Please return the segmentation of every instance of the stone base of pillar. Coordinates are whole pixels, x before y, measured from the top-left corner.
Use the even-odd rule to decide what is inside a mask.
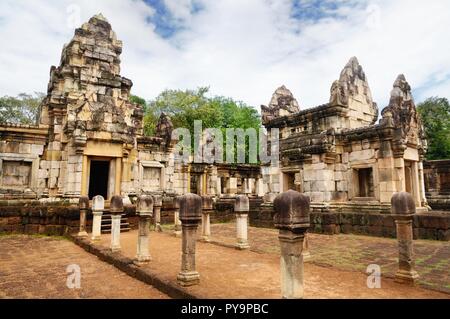
[[[91,238],[91,242],[96,243],[100,242],[101,241],[101,237],[99,236],[92,236]]]
[[[273,203],[275,199],[277,196],[277,194],[273,193],[269,193],[265,194],[263,198],[265,204],[266,203]]]
[[[310,252],[308,251],[307,252],[303,252],[302,254],[304,263],[305,262],[307,262],[311,261],[312,258]]]
[[[211,242],[211,240],[209,236],[202,236],[201,241],[209,243],[207,242]]]
[[[245,250],[250,249],[250,246],[248,242],[239,242],[235,244],[235,248],[239,250]]]
[[[175,237],[180,238],[182,237],[182,231],[180,230],[175,230],[173,234]]]
[[[417,283],[419,276],[417,272],[416,271],[398,270],[395,277],[395,282],[405,284],[411,285],[415,285]]]
[[[113,253],[117,253],[121,251],[121,247],[119,246],[117,247],[111,247],[111,252]]]
[[[87,232],[85,230],[84,232],[80,232],[78,233],[78,237],[88,237],[89,236]]]
[[[161,224],[156,224],[155,227],[155,231],[158,232],[163,232],[163,230]]]
[[[198,272],[194,271],[195,272],[182,272],[178,274],[177,278],[178,284],[184,287],[190,287],[188,286],[198,285],[200,282],[200,276]]]
[[[142,265],[148,263],[153,260],[152,259],[150,255],[143,256],[145,255],[139,256],[140,255],[136,256],[136,258],[134,262],[137,265]]]

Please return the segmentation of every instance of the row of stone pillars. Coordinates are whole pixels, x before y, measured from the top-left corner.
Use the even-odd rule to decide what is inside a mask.
[[[305,237],[310,225],[310,198],[292,190],[278,196],[274,202],[275,218],[275,226],[279,231],[279,237],[281,252],[281,289],[283,298],[292,299],[299,299],[304,297],[304,277],[303,273]],[[209,240],[210,234],[210,219],[209,215],[213,208],[213,199],[209,197],[203,197],[193,194],[188,194],[177,198],[175,206],[175,225],[178,217],[181,224],[182,252],[181,270],[177,277],[178,283],[183,286],[190,286],[198,284],[200,280],[200,276],[196,269],[196,246],[198,225],[202,220],[202,239]],[[396,281],[412,284],[416,282],[418,275],[414,269],[412,223],[415,212],[415,201],[409,193],[396,193],[392,199],[392,212],[396,219],[399,254],[399,269],[396,275]],[[149,245],[150,219],[155,213],[155,224],[157,230],[158,220],[157,215],[163,201],[154,200],[152,196],[140,196],[137,205],[137,213],[139,217],[139,233],[136,259],[137,263],[144,263],[150,261]],[[247,223],[249,208],[249,201],[247,196],[238,196],[235,205],[235,210],[237,217],[237,248],[244,249],[249,247],[247,239]],[[111,250],[116,251],[120,250],[120,217],[123,212],[123,202],[121,196],[115,196],[111,201],[111,212],[113,219],[111,234]],[[94,221],[92,239],[97,240],[100,236],[101,215],[104,208],[104,199],[100,196],[96,196],[93,202]],[[89,200],[80,198],[80,235],[87,236],[85,223],[87,211],[89,207]]]
[[[234,210],[236,214],[236,249],[246,249],[250,248],[248,241],[248,217],[250,208],[248,196],[242,195],[236,197]],[[214,210],[214,197],[210,196],[202,196],[201,232],[201,239],[206,242],[210,242],[211,238],[211,215]],[[175,210],[174,215],[174,223],[175,225],[174,234],[177,238],[182,236],[182,222],[180,218],[180,198],[176,198],[174,206]]]
[[[310,227],[310,198],[292,190],[278,196],[274,201],[275,219],[275,227],[279,229],[279,237],[281,252],[280,270],[281,274],[281,287],[282,297],[288,299],[301,299],[304,295],[304,259],[309,253],[304,254],[304,247],[309,247],[305,241],[307,231]],[[177,280],[182,286],[198,285],[200,276],[195,267],[195,256],[196,230],[202,217],[202,208],[209,208],[209,202],[203,204],[200,196],[189,194],[180,198],[180,216],[182,223],[182,244],[183,254],[181,270]],[[392,212],[396,218],[399,253],[399,269],[396,276],[397,281],[409,283],[414,283],[418,277],[417,273],[414,269],[412,238],[412,220],[415,213],[415,203],[411,195],[407,193],[398,193],[392,199]],[[235,210],[238,217],[243,212],[248,212],[248,197],[237,198]],[[244,217],[238,225],[238,246],[246,243],[246,229],[243,225]],[[208,224],[203,216],[204,226]]]

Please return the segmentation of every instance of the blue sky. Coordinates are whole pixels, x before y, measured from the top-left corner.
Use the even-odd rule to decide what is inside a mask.
[[[350,57],[357,56],[368,77],[373,96],[382,109],[387,104],[392,85],[398,74],[404,73],[411,84],[417,102],[434,95],[450,98],[450,44],[447,39],[450,28],[450,2],[446,0],[363,0],[118,0],[1,0],[0,5],[0,36],[3,40],[0,55],[0,95],[15,95],[21,92],[46,91],[50,66],[59,64],[62,47],[73,37],[74,29],[99,12],[105,15],[124,44],[122,59],[122,75],[134,80],[133,93],[151,99],[165,89],[191,89],[201,86],[210,86],[211,94],[229,96],[257,107],[268,102],[275,89],[284,84],[292,91],[303,109],[328,102],[330,87]]]

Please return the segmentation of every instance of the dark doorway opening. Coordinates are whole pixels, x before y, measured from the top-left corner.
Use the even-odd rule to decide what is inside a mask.
[[[108,185],[110,166],[110,161],[91,161],[90,170],[89,194],[89,198],[92,199],[96,196],[100,195],[107,199],[108,199]]]
[[[191,174],[190,185],[190,193],[194,194],[201,195],[200,193],[201,187],[200,188],[201,178],[202,176],[198,174]]]
[[[358,169],[357,171],[358,175],[359,189],[359,193],[358,197],[366,198],[370,198],[375,197],[374,187],[373,174],[373,169],[371,168],[366,168],[362,169]]]

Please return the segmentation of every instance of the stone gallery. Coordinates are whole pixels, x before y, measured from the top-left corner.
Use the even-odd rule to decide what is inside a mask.
[[[80,197],[91,199],[99,195],[106,199],[106,206],[114,196],[120,196],[125,206],[125,215],[132,220],[135,216],[137,198],[143,194],[163,197],[162,215],[166,217],[176,210],[175,197],[191,193],[215,198],[212,220],[223,220],[234,216],[234,200],[239,194],[250,197],[250,225],[274,227],[273,200],[287,190],[296,190],[311,198],[311,231],[333,234],[352,233],[395,237],[395,225],[391,210],[391,199],[398,191],[412,194],[418,214],[414,218],[414,234],[416,238],[450,240],[450,214],[431,211],[425,195],[446,195],[424,187],[433,184],[432,179],[424,175],[424,161],[427,144],[411,92],[411,88],[402,74],[395,80],[389,104],[382,112],[378,122],[379,108],[373,100],[366,75],[355,57],[351,59],[331,87],[329,103],[303,111],[291,92],[283,86],[276,90],[269,105],[262,107],[262,121],[269,134],[274,129],[280,129],[280,160],[278,166],[185,164],[175,161],[174,149],[176,141],[172,140],[173,126],[169,117],[162,113],[154,137],[143,136],[143,108],[129,101],[132,81],[120,75],[122,46],[108,21],[99,14],[75,31],[75,36],[63,49],[59,66],[51,68],[47,95],[41,106],[38,126],[0,125],[0,218],[10,220],[0,225],[0,231],[17,231],[64,234],[78,229],[78,205]],[[425,164],[431,171],[435,166]]]

